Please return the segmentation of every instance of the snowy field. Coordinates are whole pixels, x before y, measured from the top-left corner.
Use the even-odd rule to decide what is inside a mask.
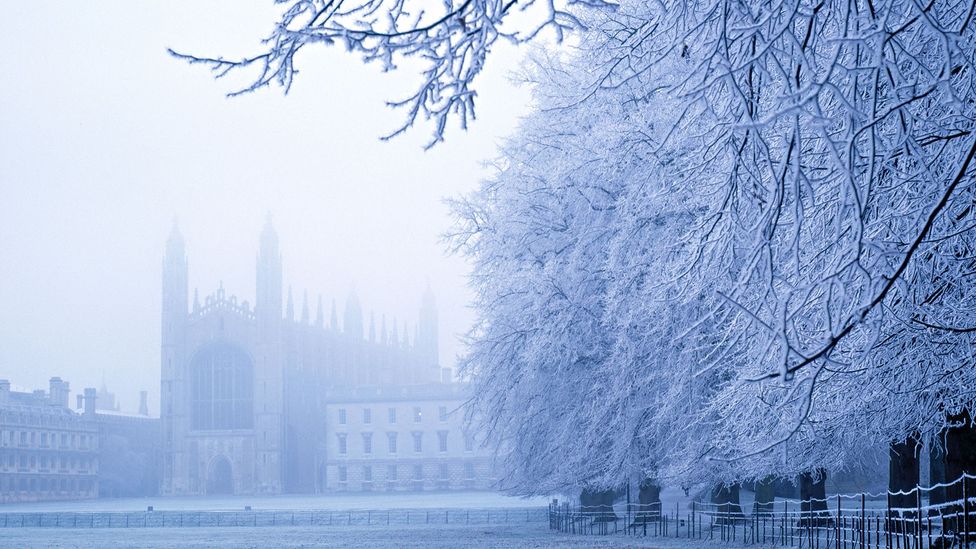
[[[255,510],[336,510],[466,508],[506,508],[547,507],[549,498],[519,498],[493,492],[471,492],[355,493],[336,495],[307,495],[202,497],[167,497],[103,499],[47,502],[0,504],[0,513],[11,512],[111,512],[144,511],[150,505],[157,511],[167,511],[241,510],[250,505]]]
[[[377,527],[343,528],[263,528],[107,529],[53,529],[19,528],[0,531],[0,546],[23,548],[128,548],[197,549],[217,547],[240,548],[343,548],[362,547],[395,548],[436,548],[479,547],[503,549],[542,548],[623,548],[690,549],[700,547],[730,548],[738,546],[730,543],[618,536],[573,536],[549,532],[546,523],[525,525],[473,526],[423,526],[392,529]]]
[[[245,527],[119,528],[12,527],[0,529],[0,547],[102,548],[143,547],[175,548],[232,547],[389,547],[406,548],[489,547],[496,548],[549,547],[612,547],[663,548],[701,546],[701,542],[622,536],[583,536],[562,534],[550,531],[544,517],[538,521],[534,516],[532,522],[512,522],[501,524],[420,524],[366,525]],[[396,513],[413,510],[420,514],[431,509],[514,509],[538,508],[544,512],[550,498],[518,498],[496,493],[476,492],[446,492],[442,493],[352,494],[321,496],[103,499],[97,500],[0,505],[0,513],[103,513],[144,511],[149,504],[157,511],[238,511],[249,505],[255,510],[339,510],[393,509]],[[673,506],[681,495],[679,491],[665,490],[665,500]]]

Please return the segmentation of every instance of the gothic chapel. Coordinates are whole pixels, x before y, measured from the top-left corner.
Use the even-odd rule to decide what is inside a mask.
[[[162,493],[170,495],[307,493],[325,491],[325,395],[337,389],[439,383],[444,375],[438,365],[438,334],[436,305],[429,287],[422,299],[419,320],[413,339],[398,336],[396,326],[388,333],[384,320],[378,334],[373,316],[365,321],[356,295],[348,296],[340,329],[334,302],[327,323],[320,297],[312,319],[307,298],[303,298],[297,319],[290,291],[283,311],[282,261],[276,233],[269,218],[261,232],[256,270],[256,294],[253,306],[219,289],[201,302],[194,292],[193,304],[189,304],[188,263],[182,236],[175,225],[167,241],[162,271],[161,385],[161,416],[164,455]]]

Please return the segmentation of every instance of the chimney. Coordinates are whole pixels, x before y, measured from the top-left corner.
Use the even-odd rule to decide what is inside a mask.
[[[10,387],[10,382],[6,379],[0,379],[0,404],[5,404],[9,401]]]
[[[147,399],[148,393],[145,389],[139,392],[140,398],[139,415],[145,416],[149,416]]]
[[[96,408],[96,388],[84,388],[84,411],[85,415],[94,415]]]
[[[60,377],[52,377],[49,381],[49,401],[51,405],[64,407],[68,407],[68,383],[63,381]]]

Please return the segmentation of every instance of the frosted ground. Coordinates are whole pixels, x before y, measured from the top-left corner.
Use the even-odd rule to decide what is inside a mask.
[[[138,528],[0,528],[0,547],[43,547],[62,548],[101,547],[111,548],[148,547],[170,548],[249,547],[293,548],[302,547],[386,547],[406,548],[489,547],[496,548],[549,547],[615,547],[655,548],[690,547],[689,541],[619,536],[577,536],[551,532],[546,521],[520,522],[513,521],[505,524],[440,524],[321,526]],[[446,493],[352,494],[336,496],[287,496],[265,497],[109,499],[0,505],[0,513],[103,512],[144,511],[149,504],[157,511],[242,510],[247,504],[255,510],[395,510],[456,509],[522,509],[534,507],[545,509],[550,498],[517,498],[495,493],[473,492]],[[680,491],[665,490],[665,501],[680,499]],[[705,542],[691,542],[696,548]]]
[[[216,547],[247,548],[322,548],[371,547],[408,549],[421,548],[487,547],[502,549],[531,548],[627,548],[686,549],[701,547],[732,548],[738,545],[717,542],[611,536],[574,536],[551,533],[546,524],[535,523],[526,525],[472,526],[424,526],[389,529],[378,527],[303,527],[236,528],[130,529],[53,529],[19,528],[0,531],[0,547],[69,549],[74,548],[163,548],[198,549]]]
[[[276,496],[176,497],[126,498],[5,504],[0,505],[0,512],[38,512],[51,511],[74,512],[103,512],[142,511],[151,505],[156,511],[240,510],[249,505],[255,510],[333,510],[340,511],[353,510],[459,508],[504,508],[547,507],[549,498],[520,498],[492,492],[471,492],[417,493],[354,493],[338,495],[286,495]]]

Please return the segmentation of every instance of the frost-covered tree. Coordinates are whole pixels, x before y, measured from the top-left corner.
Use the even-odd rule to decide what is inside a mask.
[[[687,53],[699,65],[683,85],[691,106],[715,118],[717,130],[702,148],[732,164],[730,172],[712,172],[695,181],[715,197],[699,233],[700,262],[708,272],[731,274],[731,283],[715,289],[727,303],[721,310],[736,311],[726,324],[731,334],[752,327],[752,352],[743,356],[736,377],[757,383],[728,385],[732,394],[715,402],[757,417],[736,404],[760,403],[761,411],[782,410],[794,419],[776,413],[759,416],[772,419],[756,437],[740,437],[731,454],[765,449],[759,438],[776,442],[794,438],[817,398],[854,402],[860,394],[847,375],[858,377],[869,386],[886,377],[910,378],[917,391],[928,385],[917,377],[927,344],[913,345],[910,352],[890,353],[907,321],[915,339],[942,339],[920,317],[957,315],[956,304],[939,310],[940,285],[967,293],[966,252],[950,261],[938,248],[953,249],[971,240],[971,161],[976,145],[972,136],[974,51],[971,5],[950,2],[916,3],[895,1],[880,3],[822,2],[793,4],[749,2],[734,10],[719,2],[672,10],[672,27],[683,30]],[[882,356],[900,357],[867,377],[857,375]],[[912,425],[932,416],[931,410],[919,410]],[[953,370],[959,363],[949,359],[939,364]],[[954,343],[968,347],[968,338],[953,337]]]
[[[471,335],[472,352],[463,369],[472,378],[483,415],[507,450],[509,478],[503,480],[510,489],[529,492],[586,487],[599,473],[590,455],[599,454],[613,433],[598,421],[611,380],[604,374],[609,345],[602,300],[606,284],[605,261],[616,190],[604,181],[603,174],[614,167],[602,154],[604,132],[590,124],[615,120],[616,103],[605,102],[606,115],[579,121],[574,110],[557,108],[566,97],[554,85],[552,97],[540,98],[540,108],[553,110],[527,119],[518,138],[504,147],[504,161],[495,180],[486,183],[478,193],[454,204],[462,221],[453,242],[474,258],[476,264],[475,287],[479,320]],[[569,77],[552,63],[535,78],[553,79]]]
[[[603,206],[611,253],[602,256],[603,241],[576,239],[552,249],[590,262],[587,270],[599,269],[605,294],[596,298],[605,315],[591,340],[608,347],[595,368],[575,369],[557,353],[542,360],[563,360],[558,376],[571,377],[574,387],[599,387],[601,404],[570,408],[579,433],[598,425],[615,426],[602,445],[579,448],[579,458],[608,482],[622,475],[664,470],[676,474],[702,470],[725,480],[779,474],[809,474],[849,462],[869,445],[936,433],[974,402],[965,387],[971,384],[973,189],[973,35],[971,6],[949,2],[894,2],[702,2],[624,3],[610,16],[599,12],[586,19],[580,54],[552,71],[574,74],[576,95],[542,107],[538,117],[547,119],[546,140],[540,140],[534,119],[508,150],[502,175],[488,183],[472,232],[485,237],[469,251],[476,260],[482,322],[476,340],[489,342],[492,323],[536,311],[528,301],[501,312],[494,301],[541,282],[535,277],[499,282],[490,264],[522,251],[520,239],[493,240],[494,232],[527,231],[537,242],[556,230],[527,224],[520,216],[561,207],[560,203],[536,203],[537,190],[512,190],[540,177],[548,188],[562,188],[567,164],[575,177],[590,177],[575,161],[610,162],[595,176],[614,202]],[[539,364],[513,362],[505,352],[490,356],[476,345],[470,357],[476,376],[514,376]],[[491,411],[508,414],[520,408],[518,394],[494,394],[501,385],[490,383],[482,389],[504,403]],[[678,115],[633,123],[642,100]],[[575,128],[587,128],[588,155],[580,154]],[[689,69],[671,73],[660,68],[679,59]],[[674,435],[678,424],[695,435]]]
[[[581,30],[582,24],[570,7],[610,8],[613,4],[607,0],[443,0],[436,2],[421,0],[276,0],[284,9],[258,53],[234,60],[222,56],[210,57],[169,50],[177,58],[211,67],[217,78],[251,69],[251,83],[231,93],[235,95],[250,92],[275,84],[288,91],[294,81],[301,52],[308,46],[341,46],[360,57],[365,62],[379,62],[384,70],[395,70],[399,63],[409,59],[419,63],[414,91],[407,96],[390,101],[388,105],[406,110],[405,121],[385,138],[397,136],[420,119],[433,123],[430,146],[442,140],[450,117],[457,117],[463,129],[475,115],[476,79],[483,69],[493,46],[500,40],[516,43],[528,42],[545,33],[561,41],[565,33]]]

